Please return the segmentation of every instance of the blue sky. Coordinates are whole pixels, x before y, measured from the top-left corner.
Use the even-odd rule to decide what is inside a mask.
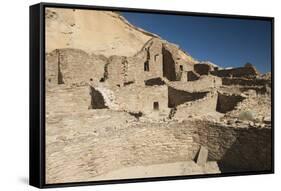
[[[164,39],[177,44],[184,50],[190,54],[196,59],[204,61],[208,60],[222,67],[237,67],[242,66],[247,62],[252,63],[260,72],[264,73],[271,70],[271,23],[268,21],[255,20],[239,19],[227,19],[223,18],[201,17],[191,16],[169,15],[155,14],[127,12],[120,13],[132,24],[160,36]]]

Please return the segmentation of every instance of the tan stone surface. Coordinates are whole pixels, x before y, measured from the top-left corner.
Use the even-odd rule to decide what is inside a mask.
[[[260,75],[253,65],[248,64],[241,68],[223,69],[208,61],[198,61],[175,45],[168,42],[153,34],[134,27],[116,12],[48,8],[46,14],[46,161],[46,183],[59,183],[111,179],[134,178],[246,171],[269,170],[271,166],[271,74]],[[201,155],[203,162],[199,165],[194,162],[201,147],[207,149],[208,155]]]

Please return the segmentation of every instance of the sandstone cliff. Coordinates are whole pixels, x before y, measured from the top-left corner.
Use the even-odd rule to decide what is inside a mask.
[[[161,38],[155,34],[146,31],[130,24],[126,19],[116,12],[105,11],[70,9],[64,9],[48,8],[46,11],[46,52],[49,53],[55,49],[70,48],[80,49],[90,53],[101,54],[105,56],[117,55],[120,56],[132,56],[139,52],[151,38]],[[196,61],[188,54],[176,47],[179,52],[178,54],[182,59],[191,61],[192,63]]]

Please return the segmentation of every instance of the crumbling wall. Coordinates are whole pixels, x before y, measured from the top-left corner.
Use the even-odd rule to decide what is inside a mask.
[[[201,99],[206,96],[208,92],[192,92],[192,93],[181,90],[176,89],[172,87],[168,87],[168,106],[171,108],[175,107],[186,102],[194,101],[200,99]]]
[[[153,123],[149,124],[141,123],[137,123],[125,128],[113,125],[102,128],[98,127],[92,127],[98,135],[97,137],[93,132],[87,136],[77,138],[73,137],[73,140],[67,143],[66,149],[61,149],[59,155],[55,154],[55,149],[47,151],[50,157],[48,157],[48,167],[47,172],[54,182],[60,182],[61,180],[65,180],[65,176],[61,177],[61,172],[65,172],[65,167],[59,164],[73,164],[67,166],[70,172],[74,171],[77,172],[77,168],[81,169],[82,175],[88,174],[90,180],[96,176],[118,169],[133,166],[139,166],[184,161],[193,159],[199,148],[198,144],[194,143],[192,135],[197,124],[181,124],[173,123],[168,125],[165,123]],[[69,177],[67,173],[67,180],[81,180],[81,176],[74,175]],[[63,143],[58,141],[54,143],[57,148]],[[80,140],[84,140],[89,139],[84,143]],[[84,149],[80,149],[82,145]]]
[[[245,97],[243,97],[240,95],[230,94],[222,93],[218,92],[217,106],[216,109],[218,112],[225,113],[233,110],[237,105],[237,104],[245,99]]]
[[[210,66],[212,65],[206,64],[201,63],[203,64],[198,63],[200,64],[195,64],[194,67],[194,71],[199,74],[202,75],[209,75],[209,74],[213,69],[214,68]]]
[[[104,73],[104,67],[107,61],[107,60],[104,56],[91,54],[91,55],[81,50],[77,49],[57,49],[48,54],[46,60],[46,84],[51,86],[55,85],[64,84],[70,85],[73,84],[82,84],[91,81],[96,83],[103,77]]]
[[[45,62],[46,70],[46,76],[45,80],[46,84],[47,87],[52,86],[58,85],[58,58],[57,51],[53,51],[53,52],[46,54],[46,64]]]
[[[125,83],[133,82],[138,85],[141,86],[145,85],[144,84],[145,77],[145,73],[143,71],[143,62],[144,62],[142,58],[136,57],[127,57],[128,67],[125,79]]]
[[[211,92],[201,99],[195,100],[197,101],[188,102],[184,104],[178,106],[175,114],[173,119],[180,120],[178,121],[186,120],[189,116],[191,117],[195,115],[203,115],[201,116],[212,114],[216,111],[217,101],[217,96],[218,98],[217,92]]]
[[[155,102],[158,102],[158,106],[159,106],[158,110],[160,111],[167,110],[168,108],[168,89],[166,85],[162,85],[164,86],[148,86],[144,87],[138,86],[126,86],[120,89],[115,91],[116,101],[117,102],[119,106],[119,110],[123,110],[131,112],[138,112],[149,113],[155,110],[154,105]]]
[[[253,79],[237,78],[222,78],[222,84],[225,85],[233,85],[250,86],[263,86],[267,85],[271,86],[271,84],[270,80],[262,79]]]
[[[202,124],[196,133],[198,133],[198,139],[195,139],[195,141],[204,146],[208,148],[209,154],[208,160],[214,161],[218,161],[221,172],[231,172],[254,171],[258,171],[271,170],[271,129],[265,128],[258,128],[254,127],[244,128],[235,128],[232,126],[222,124],[214,123],[202,122],[206,124]]]
[[[119,87],[122,86],[125,81],[125,75],[127,72],[127,66],[126,68],[127,63],[126,58],[121,56],[111,56],[109,59],[107,67],[107,73],[108,73],[106,81],[111,84],[118,85]]]
[[[248,67],[242,67],[230,69],[226,69],[218,70],[211,71],[211,74],[221,77],[252,77],[256,76],[260,73],[252,66]]]
[[[57,175],[59,178],[54,180],[59,181],[61,178],[58,173],[64,171],[63,167],[58,164],[73,164],[73,161],[80,161],[75,165],[68,166],[68,170],[77,168],[81,169],[84,173],[89,172],[92,177],[125,167],[136,166],[140,166],[194,160],[201,145],[208,149],[208,161],[218,161],[221,172],[231,172],[254,171],[271,170],[271,133],[270,129],[247,128],[234,128],[226,125],[196,120],[198,121],[184,121],[180,123],[173,122],[169,123],[137,123],[124,127],[111,125],[105,128],[96,127],[95,130],[98,136],[93,135],[88,138],[87,144],[82,144],[85,149],[78,149],[77,143],[80,143],[79,139],[75,139],[77,142],[69,142],[67,149],[62,149],[60,153],[60,160],[56,159],[55,151],[47,150],[50,157],[47,159],[58,162],[50,164],[52,168],[48,168],[48,173],[52,173],[51,177]],[[57,147],[62,142],[56,142]]]
[[[149,71],[147,72],[145,72],[146,79],[156,77],[162,77],[163,75],[163,64],[162,45],[162,41],[159,39],[155,38],[151,40],[151,41],[147,47],[145,47],[145,50],[147,54],[146,60],[148,61],[149,67]]]
[[[193,71],[188,71],[186,75],[187,75],[187,81],[195,81],[199,79],[200,77],[200,75]]]
[[[118,86],[119,87],[131,84],[144,85],[144,79],[145,79],[142,65],[144,61],[145,60],[140,57],[129,57],[115,56],[111,56],[108,61],[108,62],[104,71],[105,74],[106,72],[106,78],[104,78],[104,81],[114,86]]]
[[[171,82],[167,81],[166,83],[170,86],[177,89],[186,91],[191,92],[195,92],[204,91],[208,89],[221,87],[220,86],[222,85],[222,81],[221,78],[214,76],[208,75],[202,75],[204,76],[200,76],[200,77],[198,80],[185,82],[181,81],[182,82]]]
[[[88,86],[68,87],[66,85],[63,85],[52,88],[49,88],[46,92],[46,115],[51,114],[66,113],[70,113],[80,111],[86,111],[88,110],[91,103],[91,98],[89,88]]]

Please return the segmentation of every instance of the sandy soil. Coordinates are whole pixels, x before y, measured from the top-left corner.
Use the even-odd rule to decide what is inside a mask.
[[[177,176],[185,175],[206,174],[213,174],[220,173],[219,167],[218,167],[216,162],[209,162],[202,166],[197,165],[194,161],[186,161],[184,162],[180,162],[170,163],[160,164],[145,166],[137,166],[124,168],[107,173],[100,176],[95,177],[93,180],[107,180],[120,179],[141,178],[154,177]]]

